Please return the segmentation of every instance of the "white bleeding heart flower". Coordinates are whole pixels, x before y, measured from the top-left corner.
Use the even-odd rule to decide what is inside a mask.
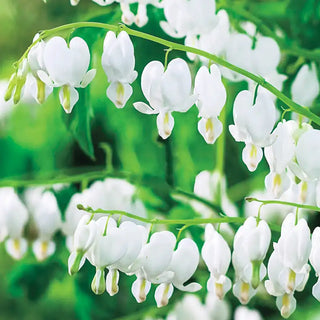
[[[268,162],[270,169],[270,173],[266,176],[265,181],[265,185],[267,190],[273,194],[278,199],[285,191],[289,189],[291,182],[286,170],[290,162],[292,161],[295,154],[295,143],[290,133],[288,126],[286,122],[279,122],[276,128],[273,133],[275,137],[275,142],[270,146],[265,148],[265,156]]]
[[[104,217],[97,220],[96,222],[98,230],[93,244],[86,253],[86,256],[92,265],[96,267],[96,273],[93,280],[91,285],[92,291],[96,294],[102,294],[106,289],[105,268],[114,264],[124,256],[127,250],[127,244],[123,230],[119,229],[114,219],[109,217]]]
[[[119,230],[123,230],[125,237],[127,250],[123,257],[109,267],[108,266],[109,271],[107,275],[106,282],[106,289],[108,293],[112,296],[116,294],[119,290],[118,285],[119,275],[119,271],[130,274],[131,272],[131,266],[136,260],[140,253],[143,246],[147,241],[148,233],[148,229],[143,226],[135,224],[135,223],[130,221],[126,221],[120,224]]]
[[[113,102],[117,108],[123,108],[132,94],[132,89],[130,85],[137,78],[137,73],[134,69],[135,65],[134,48],[129,36],[125,31],[121,31],[117,37],[113,31],[109,31],[105,38],[103,47],[102,64],[104,70],[108,78],[110,84],[107,90],[107,97]]]
[[[68,270],[70,275],[72,275],[79,271],[85,261],[85,254],[94,243],[97,231],[97,227],[96,223],[92,218],[86,215],[81,218],[78,224],[74,233],[73,240],[72,250],[69,257],[68,262]]]
[[[53,91],[53,87],[47,85],[40,79],[38,75],[38,71],[47,72],[44,61],[44,53],[46,42],[42,40],[38,41],[39,34],[36,34],[32,42],[39,41],[31,48],[28,54],[28,63],[32,74],[34,79],[32,84],[29,90],[34,98],[38,103],[42,104],[46,99]]]
[[[295,290],[302,291],[308,279],[310,269],[306,268],[302,270],[294,275],[290,272],[290,269],[286,267],[283,263],[283,259],[280,254],[276,247],[271,255],[269,260],[268,267],[268,274],[269,280],[265,280],[265,285],[266,289],[269,294],[277,297],[276,304],[281,313],[284,318],[288,318],[292,314],[296,308],[296,301],[293,295]],[[290,282],[294,282],[294,287],[288,288],[288,279]]]
[[[21,259],[26,253],[28,244],[25,238],[23,238],[23,233],[29,217],[27,209],[21,201],[18,196],[15,192],[13,188],[0,188],[0,196],[1,206],[0,219],[1,223],[0,230],[1,242],[6,238],[5,244],[5,248],[9,255],[13,258],[17,260]]]
[[[246,90],[239,92],[234,103],[233,115],[235,124],[228,127],[235,140],[245,142],[245,148],[243,149],[242,158],[250,171],[254,171],[261,160],[263,155],[262,148],[271,145],[273,142],[273,138],[271,132],[274,126],[276,119],[276,111],[274,103],[270,97],[271,96],[258,92],[255,103],[253,105],[254,93]]]
[[[250,285],[255,290],[259,286],[260,282],[264,277],[266,273],[266,269],[263,262],[270,244],[271,236],[271,232],[267,223],[263,220],[257,221],[254,217],[249,217],[245,222],[238,230],[234,239],[234,250],[232,259],[236,272],[237,278],[248,285],[240,291],[240,301],[246,301],[249,294]],[[238,284],[234,286],[234,291],[238,288]]]
[[[199,116],[201,119],[198,124],[198,130],[204,138],[207,143],[213,144],[222,132],[222,125],[218,117],[226,101],[226,90],[221,80],[221,75],[217,65],[211,65],[209,73],[208,67],[202,66],[197,73],[195,80],[195,84],[194,93],[198,96],[196,103],[199,110]]]
[[[318,278],[318,280],[314,286],[313,285],[312,292],[313,296],[319,301],[320,301],[320,282],[319,278],[320,272],[320,227],[316,227],[312,235],[312,246],[309,260],[316,273],[316,275]]]
[[[293,100],[298,103],[302,105],[307,107],[311,107],[315,99],[319,94],[319,84],[315,62],[310,65],[311,66],[305,65],[301,67],[294,80],[291,87],[291,95]]]
[[[49,191],[45,191],[43,188],[40,187],[36,188],[32,188],[28,189],[25,193],[25,199],[37,233],[37,240],[33,244],[33,251],[38,261],[42,261],[54,253],[55,249],[55,244],[52,240],[54,235],[61,227],[62,223],[60,210],[56,199],[53,193]]]
[[[142,102],[138,102],[134,103],[134,107],[140,112],[147,114],[158,114],[157,119],[157,124],[159,135],[164,139],[168,138],[172,131],[174,124],[174,120],[171,113],[175,111],[180,112],[186,112],[194,103],[196,99],[196,95],[191,95],[191,75],[187,63],[183,60],[179,58],[170,61],[165,71],[161,62],[157,61],[150,62],[143,70],[141,81],[142,90],[150,105]]]
[[[285,219],[282,224],[279,242],[274,244],[274,250],[269,260],[268,267],[268,273],[269,279],[265,283],[265,287],[269,294],[277,297],[277,306],[280,311],[282,316],[286,318],[290,316],[296,307],[296,301],[293,295],[295,291],[303,291],[309,276],[310,268],[308,261],[311,249],[310,231],[306,222],[304,219],[296,220],[295,214],[291,213]]]
[[[231,286],[231,280],[226,276],[231,260],[231,252],[229,247],[227,243],[219,233],[214,229],[212,225],[208,224],[205,230],[205,240],[204,244],[202,248],[202,256],[210,272],[210,277],[208,281],[207,286],[209,292],[213,292],[219,299],[222,299],[226,293],[230,290]]]
[[[160,283],[169,277],[173,277],[173,272],[167,270],[171,262],[176,242],[174,234],[168,231],[161,231],[153,234],[150,239],[149,243],[144,245],[137,259],[130,268],[132,273],[136,274],[137,278],[132,285],[132,293],[139,304],[145,300],[150,288],[152,283]]]
[[[173,286],[182,291],[195,292],[201,289],[201,285],[197,283],[191,283],[184,285],[185,282],[189,280],[196,270],[199,262],[199,254],[197,246],[193,240],[186,238],[179,242],[177,249],[174,252],[169,266],[167,269],[167,277],[161,277],[161,284],[157,288],[155,292],[155,298],[158,307],[162,307],[168,304],[168,302],[173,292]]]
[[[310,230],[307,224],[306,220],[302,219],[296,220],[296,215],[293,213],[289,213],[285,219],[282,224],[281,231],[281,236],[279,240],[277,245],[277,249],[280,255],[283,259],[283,264],[287,267],[293,272],[298,273],[303,269],[308,262],[309,254],[310,256],[311,247]]]
[[[61,87],[59,94],[60,101],[66,113],[71,113],[72,110],[79,98],[79,92],[74,88],[85,88],[93,79],[96,73],[95,69],[88,70],[90,62],[90,51],[85,41],[78,37],[73,38],[68,45],[63,38],[56,36],[47,41],[43,54],[43,59],[46,71],[40,69],[37,73],[38,77],[47,85],[53,87]]]

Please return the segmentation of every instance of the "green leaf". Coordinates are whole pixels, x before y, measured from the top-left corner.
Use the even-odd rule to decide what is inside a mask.
[[[66,125],[73,135],[78,144],[85,154],[89,156],[92,160],[96,160],[95,159],[91,133],[90,122],[92,116],[92,112],[90,100],[90,96],[89,89],[88,88],[84,89],[78,89],[79,93],[79,101],[74,107],[71,114],[65,116]]]
[[[49,260],[41,264],[37,263],[31,264],[24,263],[16,266],[8,276],[9,292],[14,296],[21,296],[25,295],[31,300],[37,300],[46,292],[49,287],[52,280],[56,278],[61,278],[65,273],[65,267],[60,261]]]

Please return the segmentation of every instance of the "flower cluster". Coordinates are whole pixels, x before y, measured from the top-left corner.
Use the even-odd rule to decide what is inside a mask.
[[[173,233],[168,231],[154,232],[148,241],[148,228],[130,221],[123,221],[118,227],[116,221],[111,216],[94,219],[85,215],[79,222],[74,234],[73,248],[68,262],[70,275],[76,273],[82,266],[86,259],[97,269],[91,285],[92,291],[96,294],[101,294],[106,291],[112,296],[118,292],[119,271],[128,275],[135,275],[136,279],[132,285],[132,293],[139,304],[144,301],[153,283],[158,285],[155,292],[155,298],[158,307],[167,305],[175,287],[181,291],[196,292],[202,287],[197,283],[185,284],[191,277],[196,270],[199,262],[199,254],[197,246],[193,240],[186,238],[180,241],[175,249],[177,241]],[[109,270],[106,277],[105,269]]]
[[[134,186],[124,180],[110,178],[103,181],[97,181],[81,193],[77,193],[71,198],[65,213],[65,219],[62,219],[62,215],[55,196],[51,189],[47,189],[44,187],[28,188],[21,194],[17,194],[13,188],[0,188],[0,200],[2,204],[0,215],[0,242],[5,241],[5,246],[6,250],[10,256],[17,260],[22,259],[26,253],[28,248],[28,242],[32,242],[32,250],[37,260],[42,261],[54,254],[56,247],[54,240],[56,233],[60,231],[66,236],[66,244],[71,252],[73,249],[72,244],[75,231],[81,216],[76,208],[77,203],[83,203],[88,205],[113,209],[117,208],[121,210],[132,212],[144,217],[146,213],[144,206],[140,200],[135,196],[136,190]],[[62,186],[54,185],[53,190],[59,190]]]
[[[61,214],[55,197],[53,193],[42,188],[34,188],[28,189],[22,196],[23,202],[13,188],[0,188],[0,197],[2,205],[0,219],[0,229],[1,241],[5,240],[5,247],[9,255],[15,259],[20,259],[27,253],[28,242],[25,236],[27,224],[30,232],[28,233],[32,241],[32,249],[38,261],[41,261],[52,255],[55,251],[55,244],[52,239],[54,235],[61,227]]]

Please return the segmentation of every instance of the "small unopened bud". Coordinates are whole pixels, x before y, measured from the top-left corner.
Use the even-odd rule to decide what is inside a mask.
[[[9,101],[11,98],[13,94],[13,92],[16,86],[17,80],[17,75],[15,72],[10,78],[7,89],[5,93],[4,99],[5,101]]]
[[[13,97],[13,101],[15,105],[16,104],[20,101],[23,87],[24,87],[26,80],[28,68],[28,64],[27,59],[24,59],[20,64],[17,73],[16,85],[15,92]]]
[[[284,294],[282,299],[282,303],[281,312],[282,317],[287,318],[289,317],[291,313],[290,310],[290,298],[288,294]]]
[[[93,292],[97,295],[100,295],[104,293],[106,289],[105,273],[104,268],[102,269],[97,268],[96,271],[95,275],[91,284],[91,288]]]
[[[77,252],[72,252],[69,257],[68,262],[68,271],[71,276],[78,272],[80,269],[82,265],[82,262],[84,254],[84,253],[79,251]]]
[[[39,79],[37,79],[37,99],[40,104],[44,103],[45,99],[45,83],[43,82]]]
[[[110,269],[107,275],[106,280],[106,291],[110,294],[108,295],[112,296],[118,293],[119,289],[118,283],[119,279],[119,274],[118,270],[114,269]]]

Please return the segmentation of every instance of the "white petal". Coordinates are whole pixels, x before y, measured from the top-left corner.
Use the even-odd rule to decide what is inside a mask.
[[[27,250],[27,242],[24,238],[20,238],[18,239],[10,239],[6,240],[5,244],[5,248],[7,252],[10,256],[16,260],[20,260],[25,254]]]
[[[255,171],[258,165],[262,159],[263,155],[262,149],[259,147],[252,144],[246,144],[245,148],[243,149],[242,156],[243,161],[246,165],[250,172]]]
[[[94,78],[96,74],[96,69],[92,69],[88,71],[83,78],[80,85],[82,89],[86,87],[91,83]]]
[[[291,293],[290,295],[286,294],[285,295],[277,297],[276,302],[276,304],[281,313],[282,317],[287,318],[295,311],[296,307],[296,301],[293,295]]]
[[[292,99],[296,102],[302,105],[307,107],[311,107],[314,100],[319,94],[319,84],[316,67],[315,63],[311,63],[311,68],[307,65],[303,65],[296,76],[292,84],[291,91]]]
[[[133,282],[131,290],[132,293],[138,303],[144,302],[146,299],[146,297],[149,292],[151,287],[151,283],[143,278],[137,277],[137,279]]]
[[[50,86],[54,86],[54,83],[47,73],[45,71],[39,70],[37,73],[37,74],[41,81],[45,83],[46,85]]]
[[[307,174],[310,179],[316,179],[320,178],[320,163],[318,160],[320,156],[320,130],[314,130],[310,130],[301,135],[300,139],[298,141],[296,151],[296,155],[297,161],[302,170]]]
[[[163,283],[158,286],[155,291],[155,298],[157,305],[158,308],[165,306],[168,304],[169,300],[173,293],[173,287],[171,283]]]
[[[131,86],[130,85],[126,83],[124,84],[120,82],[112,82],[107,89],[107,96],[114,104],[117,108],[123,108],[132,94],[133,91]]]
[[[38,261],[42,261],[44,260],[53,254],[55,251],[56,246],[54,242],[52,241],[41,241],[39,238],[38,240],[34,241],[32,247],[34,253]]]
[[[143,102],[135,102],[137,103],[133,103],[134,108],[138,111],[145,114],[157,114],[158,112],[158,111],[151,108],[150,106]]]
[[[180,111],[181,109],[184,111],[192,106],[192,104],[187,107],[185,105],[185,101],[189,98],[191,91],[191,76],[189,68],[187,64],[183,59],[178,58],[173,60],[168,64],[167,69],[164,74],[162,80],[161,85],[164,98],[164,105],[170,108],[175,111]]]
[[[144,69],[142,73],[141,80],[141,85],[143,93],[153,109],[157,110],[162,107],[164,103],[161,90],[161,82],[164,71],[164,67],[161,62],[157,61],[153,61],[148,63]]]
[[[312,288],[312,294],[319,302],[320,300],[320,281],[319,278],[317,282]]]
[[[173,281],[174,286],[179,287],[183,286],[186,281],[189,280],[196,270],[199,262],[199,254],[198,249],[194,241],[190,239],[186,238],[180,241],[177,249],[172,256],[172,260],[170,264],[170,270],[174,271],[175,275]]]
[[[197,106],[199,109],[199,116],[207,118],[216,117],[219,115],[226,101],[226,91],[224,86],[221,80],[221,75],[219,70],[216,65],[212,65],[210,69],[210,74],[206,67],[202,66],[197,73],[195,80],[195,86],[194,91],[198,96]]]
[[[216,140],[221,134],[223,129],[222,123],[216,118],[211,118],[207,119],[202,117],[198,123],[198,130],[208,144],[213,144]]]
[[[118,284],[119,278],[119,274],[118,270],[114,269],[110,269],[107,275],[106,280],[106,291],[110,294],[108,295],[112,296],[118,293],[119,289]]]
[[[64,109],[67,114],[71,113],[74,106],[77,102],[79,99],[79,94],[77,90],[73,87],[68,86],[64,86],[60,89],[59,94],[59,96],[60,102]]]
[[[158,132],[162,139],[166,139],[170,136],[174,126],[174,119],[171,114],[167,112],[165,113],[160,112],[158,116],[157,117],[157,122]]]

